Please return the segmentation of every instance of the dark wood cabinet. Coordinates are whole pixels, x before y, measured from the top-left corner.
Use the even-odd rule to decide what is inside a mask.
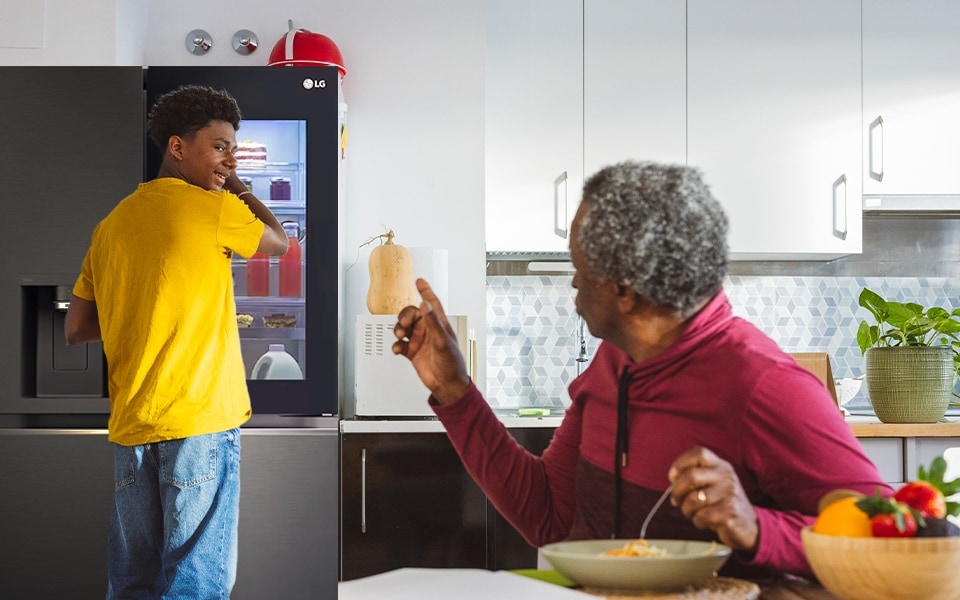
[[[464,469],[445,433],[341,433],[341,516],[342,530],[341,579],[349,580],[402,567],[461,567],[482,568],[486,567],[486,498]]]
[[[515,529],[499,514],[467,472],[444,432],[385,432],[341,433],[341,580],[349,580],[404,567],[426,567],[503,569],[532,568],[536,566],[537,550],[529,546]],[[553,428],[510,429],[512,434],[527,448],[536,453],[542,452],[553,433]]]

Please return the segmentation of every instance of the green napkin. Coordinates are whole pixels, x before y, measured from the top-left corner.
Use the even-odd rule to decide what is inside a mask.
[[[516,569],[509,572],[565,587],[571,588],[576,586],[576,584],[555,570],[527,569]]]

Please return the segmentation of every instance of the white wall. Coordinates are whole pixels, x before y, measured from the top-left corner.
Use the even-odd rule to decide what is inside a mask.
[[[147,36],[147,22],[149,7],[148,0],[115,0],[116,6],[114,25],[116,29],[116,64],[128,66],[145,65],[144,58],[144,41]]]
[[[140,65],[142,60],[142,42],[148,0],[1,0],[0,5],[0,65],[17,66],[55,65],[61,66]]]
[[[273,45],[287,32],[287,22],[331,37],[341,49],[347,70],[343,88],[349,108],[346,177],[346,246],[351,267],[346,275],[344,353],[347,397],[352,401],[355,322],[357,314],[366,314],[365,300],[369,279],[366,260],[372,246],[360,247],[363,242],[391,227],[402,245],[447,248],[450,264],[448,313],[469,315],[478,337],[478,348],[484,348],[485,294],[484,194],[484,0],[350,0],[272,0],[268,2],[209,0],[134,0],[146,3],[146,32],[140,49],[130,50],[130,39],[144,19],[138,7],[117,9],[113,1],[101,0],[103,10],[90,10],[88,1],[47,0],[48,46],[40,51],[0,49],[0,64],[125,64],[113,59],[119,47],[128,55],[142,51],[143,65],[266,65]],[[101,35],[113,32],[114,20],[130,21],[116,26],[120,31],[89,54],[69,54],[68,24],[83,25]],[[234,53],[229,41],[238,29],[250,29],[258,35],[261,47],[248,57]],[[188,31],[199,28],[210,32],[214,47],[204,57],[187,53],[184,43]],[[477,382],[486,380],[482,355]]]

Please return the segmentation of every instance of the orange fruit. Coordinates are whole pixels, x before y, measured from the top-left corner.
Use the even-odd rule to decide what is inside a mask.
[[[855,496],[846,496],[828,503],[822,507],[813,527],[813,531],[818,534],[852,537],[872,537],[871,518],[855,504],[861,497]]]

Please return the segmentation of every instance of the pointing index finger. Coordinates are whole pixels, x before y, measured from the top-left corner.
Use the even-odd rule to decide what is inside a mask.
[[[445,311],[438,298],[429,283],[423,278],[416,279],[416,286],[424,303],[429,303],[431,309],[441,321],[445,325],[447,322]]]

